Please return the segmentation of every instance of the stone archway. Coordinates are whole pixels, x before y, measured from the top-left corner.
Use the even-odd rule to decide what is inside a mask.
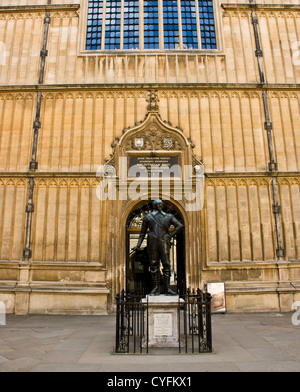
[[[134,206],[128,216],[126,223],[126,290],[133,291],[139,295],[144,295],[150,292],[152,287],[152,283],[149,268],[149,263],[147,251],[146,238],[145,238],[142,249],[134,253],[132,249],[137,243],[142,223],[143,216],[152,211],[152,200],[143,200]],[[185,241],[185,236],[184,231],[176,236],[172,242],[170,253],[171,277],[171,289],[181,294],[185,293],[186,288]],[[184,217],[176,205],[166,199],[164,202],[164,211],[173,215],[184,225]],[[170,231],[174,230],[171,227]]]

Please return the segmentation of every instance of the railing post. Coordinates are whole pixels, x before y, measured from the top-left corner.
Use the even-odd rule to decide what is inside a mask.
[[[148,355],[149,349],[149,298],[147,295],[147,310],[146,308],[147,319],[146,317],[147,322],[146,329],[147,327],[146,340],[146,351]]]
[[[119,351],[119,337],[120,319],[119,321],[120,313],[120,296],[118,293],[116,296],[116,347],[115,349],[117,354]]]
[[[185,351],[187,354],[188,350],[188,340],[187,321],[187,311],[188,313],[187,306],[188,297],[187,293],[186,293],[184,301],[184,325],[185,343]]]
[[[211,295],[210,293],[206,293],[206,304],[207,322],[207,343],[209,350],[209,352],[212,352],[212,332],[211,313]]]
[[[145,317],[144,306],[143,304],[139,304],[139,313],[138,317],[139,321],[139,328],[140,346],[140,353],[142,353],[143,349],[143,345],[144,327],[144,323],[145,323],[144,319]]]
[[[202,305],[202,294],[200,290],[201,289],[197,289],[197,301],[198,319],[198,323],[197,327],[198,331],[198,351],[200,354],[201,350],[201,341],[203,337],[203,317],[202,310],[203,312]]]
[[[181,332],[180,325],[181,321],[180,316],[180,296],[178,299],[177,319],[178,321],[178,333],[179,349],[179,353],[181,353],[181,347],[180,340]]]

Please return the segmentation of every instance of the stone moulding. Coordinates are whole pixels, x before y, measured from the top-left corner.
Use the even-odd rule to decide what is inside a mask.
[[[0,13],[28,13],[39,12],[37,13],[44,12],[67,11],[76,11],[80,8],[80,4],[53,4],[51,5],[31,5],[9,6],[0,6]]]
[[[171,83],[157,83],[153,84],[135,83],[126,83],[122,84],[116,83],[100,83],[65,84],[23,85],[0,85],[0,92],[3,96],[3,98],[7,97],[11,99],[15,99],[12,94],[23,93],[30,93],[39,91],[45,93],[50,92],[48,93],[62,92],[63,94],[62,98],[70,94],[70,92],[86,92],[88,95],[94,92],[98,95],[102,91],[109,94],[113,92],[117,92],[129,90],[143,90],[156,89],[165,90],[171,93],[176,90],[189,92],[193,89],[192,93],[203,93],[208,90],[224,91],[222,90],[234,90],[239,91],[244,90],[248,91],[253,89],[253,94],[257,94],[258,91],[266,90],[269,92],[287,91],[293,94],[297,94],[299,88],[299,84],[283,83],[258,84],[256,83],[214,83],[188,82],[180,83],[175,84]],[[18,99],[22,99],[24,96],[18,95]]]
[[[291,10],[300,11],[300,9],[299,5],[295,4],[264,4],[248,3],[241,4],[235,3],[224,3],[220,6],[225,10],[231,11],[240,10],[253,10],[251,9],[260,10],[269,10],[276,11]]]

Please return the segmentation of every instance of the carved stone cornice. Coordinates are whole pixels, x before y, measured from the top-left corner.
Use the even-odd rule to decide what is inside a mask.
[[[46,12],[49,14],[51,18],[67,18],[79,17],[79,5],[58,5],[28,6],[17,6],[13,7],[9,6],[5,7],[0,7],[0,20],[9,21],[28,20],[33,19],[35,20],[44,18]]]
[[[90,172],[68,171],[70,172],[56,172],[50,171],[48,172],[0,172],[0,180],[9,179],[9,178],[14,179],[26,179],[30,178],[41,179],[57,178],[59,179],[63,178],[72,179],[80,179],[85,178],[94,179],[97,177],[97,173],[92,171]],[[211,179],[234,179],[245,178],[249,179],[256,178],[270,178],[270,172],[211,172],[205,173],[206,178]],[[290,172],[285,171],[276,172],[275,176],[281,179],[285,178],[287,179],[291,179],[295,178],[300,179],[300,172],[296,171]]]
[[[225,17],[247,18],[251,19],[251,13],[255,12],[258,17],[265,17],[288,18],[293,18],[298,19],[300,16],[300,9],[299,5],[289,4],[255,4],[251,3],[249,4],[222,4],[223,11],[222,16]]]
[[[215,173],[211,172],[205,174],[207,178],[216,178],[214,179],[223,178],[241,178],[270,177],[270,172],[213,172]],[[300,177],[300,172],[296,171],[290,172],[284,171],[280,171],[282,172],[276,172],[275,175],[277,177],[291,178],[296,177]]]
[[[220,6],[225,10],[238,10],[242,11],[247,10],[261,10],[280,11],[293,10],[300,11],[300,6],[296,4],[267,4],[245,3],[241,3],[243,4],[235,3],[224,3]]]
[[[168,91],[176,91],[180,93],[183,91],[197,90],[198,92],[202,90],[239,90],[255,90],[258,92],[263,90],[274,91],[294,90],[299,91],[299,85],[292,83],[271,83],[267,84],[247,83],[178,83],[174,84],[170,83],[150,84],[131,83],[117,84],[113,83],[89,84],[84,83],[82,84],[59,84],[55,85],[45,84],[41,86],[35,85],[0,85],[0,93],[11,93],[34,92],[40,91],[41,92],[65,93],[76,92],[87,92],[102,91],[103,93],[107,92],[126,91],[147,90],[152,89]]]
[[[35,12],[42,13],[47,12],[68,11],[76,11],[80,8],[80,4],[53,4],[51,5],[31,5],[9,6],[0,6],[0,13],[37,13]]]

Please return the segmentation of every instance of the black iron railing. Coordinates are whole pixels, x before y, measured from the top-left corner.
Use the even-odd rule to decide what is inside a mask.
[[[212,336],[211,313],[211,295],[198,289],[194,291],[187,290],[186,294],[180,297],[176,306],[178,326],[178,346],[177,344],[178,353],[208,353],[212,352]],[[147,299],[142,300],[141,296],[123,291],[116,296],[116,353],[148,353],[153,347],[149,348],[149,303]]]
[[[212,352],[212,336],[211,313],[211,294],[203,292],[199,289],[195,291],[197,292],[188,290],[185,297],[184,308],[184,325],[186,325],[186,319],[188,319],[188,331],[184,331],[186,342],[185,346],[186,352],[191,351],[192,353],[197,352],[201,353],[208,352]]]
[[[141,297],[131,293],[126,293],[124,290],[116,296],[116,353],[128,353],[132,352],[134,353],[143,352],[145,347],[145,340],[147,343],[147,327],[148,323],[147,310],[147,306],[141,302]]]

